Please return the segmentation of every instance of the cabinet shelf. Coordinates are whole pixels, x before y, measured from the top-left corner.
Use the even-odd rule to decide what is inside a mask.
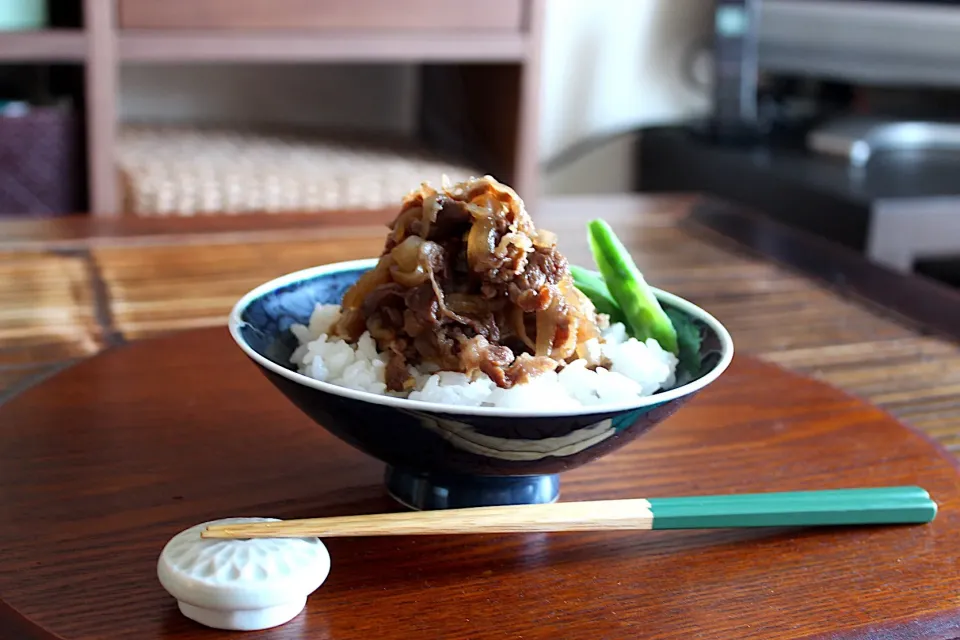
[[[84,169],[89,213],[100,216],[121,216],[123,192],[117,169],[120,73],[124,64],[257,63],[378,63],[420,64],[432,74],[448,74],[420,84],[418,135],[438,153],[466,156],[464,149],[481,149],[475,154],[497,170],[532,203],[537,187],[536,127],[540,88],[540,50],[546,0],[485,0],[482,16],[472,0],[278,0],[268,3],[256,0],[74,0],[76,12],[51,23],[84,27],[0,32],[0,63],[83,64]]]
[[[119,30],[118,43],[120,60],[135,62],[415,62],[438,61],[461,62],[521,62],[525,57],[528,49],[525,34],[517,32],[462,34],[431,31],[419,32],[385,33],[381,31],[351,31],[345,30],[299,31],[289,30],[273,31],[171,30],[128,30]]]
[[[0,32],[0,62],[82,62],[86,59],[87,43],[85,31],[79,29],[47,29],[49,30]]]

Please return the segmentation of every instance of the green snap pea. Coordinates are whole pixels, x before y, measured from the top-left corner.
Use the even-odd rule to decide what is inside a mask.
[[[610,293],[608,287],[599,273],[571,264],[569,268],[575,285],[593,304],[597,312],[608,315],[611,325],[618,322],[626,324],[622,311],[616,301]]]
[[[677,333],[670,319],[664,311],[627,250],[605,220],[592,220],[588,225],[590,247],[595,261],[610,293],[620,308],[632,333],[638,340],[655,339],[662,348],[675,354],[679,353]]]

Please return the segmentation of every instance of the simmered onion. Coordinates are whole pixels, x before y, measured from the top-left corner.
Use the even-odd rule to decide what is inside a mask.
[[[586,295],[568,281],[562,281],[560,287],[562,292],[575,317],[581,318],[586,317],[594,317],[596,312],[594,305]],[[599,338],[601,332],[595,322],[579,322],[577,328],[576,334],[578,343],[584,343],[589,340]]]
[[[409,228],[411,222],[422,215],[422,207],[418,206],[411,206],[403,211],[395,220],[391,226],[391,232],[390,237],[394,243],[400,243],[406,238]]]
[[[567,331],[565,340],[558,345],[554,339],[554,345],[550,355],[553,358],[560,361],[565,361],[575,355],[578,341],[578,333],[577,328],[580,323],[579,318],[576,314],[569,313],[569,309],[568,312],[564,317],[564,321],[567,322]]]
[[[514,306],[509,309],[509,319],[514,333],[529,349],[536,350],[536,345],[529,336],[526,328],[524,312],[518,307]]]
[[[536,312],[536,342],[535,355],[540,356],[550,356],[552,352],[558,324],[559,299],[556,296],[548,309]]]
[[[406,287],[411,288],[418,286],[428,280],[428,273],[418,266],[412,271],[400,271],[396,264],[391,269],[391,275],[394,281]]]
[[[539,229],[533,239],[533,244],[534,246],[546,248],[555,246],[557,242],[557,238],[554,233],[543,229]]]
[[[441,206],[437,192],[432,189],[423,188],[424,194],[421,219],[422,224],[421,229],[421,234],[424,238],[429,237],[431,225],[437,220],[437,216]]]
[[[445,303],[449,310],[460,315],[467,315],[482,316],[491,312],[491,306],[489,301],[480,296],[460,293],[451,293],[445,295]]]
[[[496,243],[496,220],[491,216],[484,216],[475,220],[468,235],[467,244],[467,263],[475,271],[483,270],[485,263],[489,262]]]
[[[393,280],[402,285],[411,288],[419,285],[426,281],[428,276],[423,266],[422,251],[425,241],[418,236],[409,236],[392,250],[389,257],[392,261],[390,268],[390,273]]]
[[[375,268],[361,275],[356,282],[345,294],[342,301],[342,307],[345,309],[356,309],[360,307],[364,300],[370,292],[379,285],[388,283],[391,277],[390,270],[390,261],[387,259],[381,259]]]
[[[424,241],[420,236],[409,236],[402,242],[392,249],[390,256],[397,267],[402,271],[412,271],[417,268],[420,258],[420,251]]]
[[[494,252],[499,258],[507,255],[511,246],[514,246],[521,251],[525,253],[532,250],[533,244],[528,236],[524,234],[514,233],[506,233],[501,239]],[[522,268],[525,264],[525,259],[519,266]]]

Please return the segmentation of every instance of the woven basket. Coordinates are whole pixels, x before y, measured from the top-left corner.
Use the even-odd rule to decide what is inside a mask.
[[[76,199],[79,180],[79,166],[77,160],[77,118],[68,106],[45,107],[32,107],[22,115],[0,116],[0,214],[40,216],[64,215],[79,210]]]
[[[445,173],[453,180],[465,179],[479,172],[464,165],[442,161],[409,144],[379,145],[360,138],[306,137],[301,134],[162,126],[127,125],[120,131],[118,156],[125,212],[138,216],[234,215],[257,212],[287,213],[347,209],[373,209],[395,206],[405,194],[425,180],[438,184]]]

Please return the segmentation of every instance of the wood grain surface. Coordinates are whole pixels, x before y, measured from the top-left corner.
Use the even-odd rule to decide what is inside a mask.
[[[330,579],[310,598],[307,611],[283,627],[242,637],[334,639],[401,638],[904,638],[945,639],[960,635],[960,478],[955,460],[922,435],[904,427],[883,412],[831,388],[743,355],[720,380],[677,414],[631,446],[563,477],[562,501],[914,484],[926,487],[941,506],[931,525],[811,530],[781,529],[634,533],[630,532],[329,539],[333,564]],[[155,578],[157,557],[165,542],[181,529],[212,519],[245,514],[288,518],[384,512],[398,508],[383,494],[381,465],[342,444],[302,415],[266,382],[219,327],[136,342],[96,356],[27,391],[0,408],[0,637],[59,639],[125,638],[193,640],[238,637],[200,627],[183,617]]]

